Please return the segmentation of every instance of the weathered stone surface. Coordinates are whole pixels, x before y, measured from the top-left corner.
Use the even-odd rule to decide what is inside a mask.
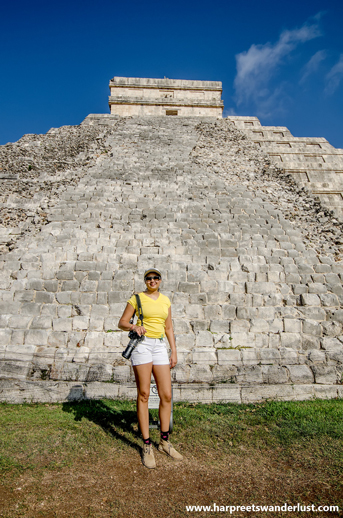
[[[303,329],[302,322],[301,320],[294,319],[290,319],[286,318],[284,321],[284,329],[285,333],[301,333]],[[304,332],[306,332],[305,329]]]
[[[104,364],[101,364],[97,365],[93,365],[91,366],[87,375],[86,380],[87,382],[102,381],[111,381],[113,378],[113,369],[112,365]],[[124,380],[127,381],[127,379]]]
[[[221,118],[223,107],[221,96],[222,86],[220,81],[198,81],[167,79],[113,77],[109,84],[111,92],[109,99],[109,106],[112,115],[129,116],[160,116],[171,115],[185,117],[196,116]]]
[[[31,345],[8,345],[5,350],[4,357],[5,360],[29,362],[32,361],[34,353],[36,349],[35,345]]]
[[[286,365],[287,369],[288,369],[291,382],[297,384],[302,384],[313,383],[314,379],[313,380],[313,375],[311,370],[308,366],[304,365]]]
[[[319,306],[320,304],[320,298],[315,294],[304,293],[300,295],[301,304],[304,306]]]
[[[190,366],[190,381],[193,382],[199,383],[200,382],[211,382],[213,378],[213,376],[210,368],[209,365],[198,365],[194,364]]]
[[[212,364],[216,364],[217,362],[217,358],[216,351],[214,348],[208,347],[202,347],[198,348],[194,348],[192,352],[192,362],[195,364],[201,364],[205,365]]]
[[[241,353],[242,357],[242,361],[244,365],[251,365],[258,364],[260,361],[260,354],[258,350],[254,349],[242,349]]]
[[[12,333],[11,330],[7,329],[1,329],[0,332],[0,342],[2,346],[4,346],[10,343]]]
[[[303,334],[302,337],[302,349],[305,351],[315,349],[320,349],[320,338],[311,335],[307,335]]]
[[[237,366],[238,365],[242,365],[242,360],[241,353],[239,350],[233,349],[223,349],[217,348],[218,365],[233,365]]]
[[[269,384],[288,383],[289,381],[288,370],[284,367],[280,367],[277,365],[262,365],[262,372],[263,382]]]
[[[328,351],[327,354],[328,362],[330,365],[331,361],[329,360],[332,360],[333,364],[337,366],[337,368],[341,367],[341,366],[343,363],[343,347],[342,350],[338,350]]]
[[[113,380],[114,382],[121,383],[129,382],[131,378],[130,368],[129,365],[116,365],[112,371],[112,374],[110,380]]]
[[[343,349],[343,345],[342,341],[337,338],[328,337],[324,337],[321,341],[322,348],[325,350],[330,351],[340,351]]]
[[[306,400],[313,399],[315,392],[314,385],[264,385],[251,388],[245,387],[242,388],[242,403],[249,403],[270,400]],[[332,395],[328,397],[337,397]]]
[[[316,383],[325,385],[336,384],[338,380],[338,374],[336,370],[333,366],[323,365],[314,365],[311,367],[314,374],[315,380]]]
[[[131,394],[132,371],[120,355],[128,340],[127,333],[117,332],[117,323],[131,292],[144,290],[143,271],[150,266],[159,267],[163,273],[162,291],[170,297],[179,357],[174,380],[186,384],[205,384],[193,398],[211,401],[221,393],[225,401],[237,396],[246,384],[255,386],[257,401],[262,384],[270,384],[272,397],[279,397],[283,385],[285,397],[298,398],[302,394],[290,391],[288,383],[301,386],[315,384],[311,368],[324,366],[330,370],[316,371],[322,387],[334,382],[331,369],[339,370],[342,363],[342,330],[343,274],[339,248],[327,232],[319,233],[316,204],[311,197],[270,163],[269,158],[227,120],[160,118],[127,118],[92,116],[84,124],[93,131],[79,131],[77,135],[99,140],[85,143],[89,164],[84,163],[85,157],[68,152],[82,168],[58,172],[58,188],[42,192],[42,197],[31,198],[39,216],[25,216],[22,224],[16,220],[17,231],[1,258],[0,283],[0,377],[48,382],[52,379],[81,383],[80,393],[84,394],[84,380],[99,394]],[[8,149],[6,167],[19,163],[15,156],[27,142],[32,157],[36,158],[34,145],[38,137],[32,136]],[[121,389],[106,392],[96,383],[100,380],[119,383]],[[50,144],[65,142],[62,128],[48,135]],[[46,180],[43,160],[33,177],[42,187]],[[222,385],[238,385],[227,397]],[[208,383],[218,383],[218,392],[208,388]],[[336,225],[332,235],[339,239],[340,226]],[[30,177],[19,167],[23,183]],[[5,194],[13,196],[12,186],[5,187]],[[27,353],[25,360],[18,360],[24,349]],[[304,397],[315,392],[304,391]]]
[[[247,384],[259,384],[263,383],[262,370],[261,366],[257,365],[252,365],[248,366],[238,367],[237,377],[237,381],[238,383]]]
[[[247,293],[261,294],[264,295],[268,294],[273,293],[276,291],[276,287],[274,283],[268,282],[257,282],[251,283],[248,282],[246,286]]]
[[[212,369],[213,380],[214,382],[227,383],[235,383],[236,379],[237,369],[235,365],[224,364],[222,365],[214,365]]]
[[[322,336],[322,328],[321,324],[316,321],[305,320],[303,323],[303,333],[319,337]]]
[[[32,364],[31,365],[31,361],[11,360],[3,360],[0,362],[1,370],[1,376],[3,379],[7,379],[11,380],[13,385],[18,380],[23,380],[27,379],[30,373]]]
[[[296,350],[300,350],[302,345],[302,335],[299,333],[282,333],[281,336],[281,343],[282,347],[286,348],[290,348]]]
[[[180,383],[188,383],[190,380],[190,365],[185,365],[178,363],[172,371],[172,379],[177,382]]]
[[[42,346],[47,345],[48,339],[48,335],[47,331],[43,330],[33,329],[26,332],[25,333],[25,344],[29,346],[31,345],[36,346]]]
[[[213,334],[207,331],[200,331],[197,333],[196,340],[196,346],[199,347],[212,347],[213,345]]]
[[[326,322],[322,322],[321,324],[323,329],[323,333],[325,336],[329,336],[333,337],[338,336],[343,333],[342,332],[342,324],[335,322],[330,321]]]
[[[329,317],[331,321],[337,322],[341,324],[343,324],[343,309],[338,309],[340,310],[333,311],[330,315]]]
[[[307,356],[311,363],[316,364],[318,363],[319,364],[325,363],[326,359],[325,352],[314,349],[308,351]]]
[[[319,385],[314,385],[314,389],[315,397],[321,399],[329,399],[342,398],[342,391],[340,390],[340,386],[324,385],[323,385],[317,384]]]
[[[261,364],[279,364],[281,359],[279,350],[270,348],[262,348],[259,353],[260,361]]]

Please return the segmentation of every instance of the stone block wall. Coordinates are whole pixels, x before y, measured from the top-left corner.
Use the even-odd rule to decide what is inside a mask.
[[[134,397],[133,373],[129,363],[120,355],[129,338],[116,327],[127,300],[135,292],[144,289],[142,274],[148,267],[155,266],[163,272],[162,291],[171,299],[179,362],[173,372],[175,400],[252,402],[268,398],[285,399],[305,399],[315,397],[340,397],[342,393],[343,349],[343,262],[332,236],[326,235],[317,241],[320,222],[311,196],[289,184],[273,165],[267,155],[229,121],[208,118],[142,117],[125,118],[92,115],[85,120],[82,127],[98,128],[103,148],[88,149],[90,163],[79,167],[76,185],[60,185],[45,207],[45,220],[34,230],[16,227],[18,239],[0,258],[0,399],[10,401],[54,401],[85,397]],[[288,205],[297,199],[300,214],[292,222],[288,217]]]
[[[109,82],[110,90],[109,105],[111,114],[123,116],[180,116],[185,117],[204,116],[222,118],[223,103],[221,99],[222,82],[206,81],[176,80],[166,78],[162,79],[115,77]]]

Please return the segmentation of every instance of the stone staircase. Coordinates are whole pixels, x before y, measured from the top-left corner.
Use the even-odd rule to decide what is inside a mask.
[[[324,206],[334,211],[336,217],[343,221],[343,149],[336,149],[324,138],[294,137],[286,127],[270,126],[262,126],[259,120],[255,117],[231,116],[227,119],[234,123],[236,127],[246,132],[253,141],[266,152],[279,167],[296,178],[297,182],[311,191],[314,195],[318,197]]]
[[[173,372],[174,400],[252,402],[267,398],[294,399],[342,396],[343,348],[343,264],[330,254],[323,255],[307,245],[302,230],[285,218],[281,209],[286,186],[272,184],[278,195],[272,197],[266,190],[271,185],[262,173],[269,167],[267,157],[229,121],[207,118],[145,117],[124,118],[90,115],[83,125],[102,125],[109,130],[105,144],[106,152],[97,157],[95,165],[82,174],[77,185],[61,188],[58,202],[47,211],[47,222],[38,233],[24,235],[14,250],[0,257],[0,400],[16,402],[29,401],[58,401],[86,397],[135,397],[132,368],[120,355],[128,340],[127,334],[118,330],[117,324],[127,300],[134,292],[143,290],[142,273],[150,266],[158,267],[163,273],[162,291],[171,298],[179,362]]]

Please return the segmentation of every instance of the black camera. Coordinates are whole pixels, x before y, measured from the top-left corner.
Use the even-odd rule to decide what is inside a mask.
[[[144,335],[140,336],[134,331],[130,331],[128,335],[130,339],[129,343],[125,349],[122,353],[122,355],[125,359],[129,359],[131,356],[133,351],[138,344],[140,342],[144,339]]]

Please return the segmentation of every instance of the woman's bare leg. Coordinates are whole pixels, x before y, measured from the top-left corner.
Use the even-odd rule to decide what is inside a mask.
[[[161,427],[161,431],[165,432],[169,431],[171,410],[171,401],[172,397],[171,388],[171,379],[170,368],[169,364],[167,365],[154,365],[152,368],[153,373],[156,383],[160,399],[159,414],[160,421]]]
[[[149,418],[148,401],[150,393],[150,386],[152,367],[152,363],[148,363],[143,365],[133,366],[136,381],[137,389],[137,414],[139,426],[144,440],[149,438]]]

